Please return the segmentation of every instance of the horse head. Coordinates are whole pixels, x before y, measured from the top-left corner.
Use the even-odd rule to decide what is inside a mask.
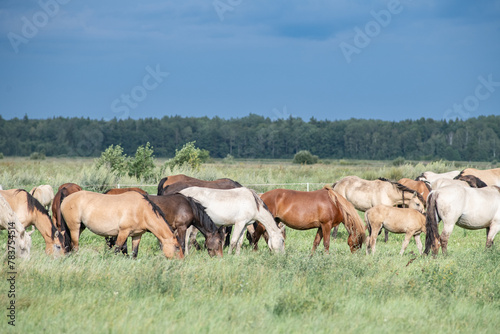
[[[207,232],[205,238],[205,246],[210,256],[212,257],[216,256],[221,257],[223,256],[223,248],[225,237],[225,231],[224,226],[222,226],[215,232]]]

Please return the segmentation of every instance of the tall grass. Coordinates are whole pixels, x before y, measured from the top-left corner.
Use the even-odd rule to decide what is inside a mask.
[[[263,242],[255,253],[246,244],[239,256],[224,254],[224,258],[210,258],[206,251],[193,251],[182,261],[165,259],[153,235],[144,234],[137,261],[106,250],[104,239],[86,230],[82,233],[79,252],[60,258],[51,258],[44,254],[44,242],[39,233],[33,233],[32,257],[28,260],[16,260],[16,328],[9,327],[5,316],[1,317],[0,332],[30,332],[155,333],[232,332],[301,333],[305,332],[382,333],[402,332],[421,333],[435,332],[444,333],[497,333],[500,325],[500,252],[497,246],[485,252],[485,231],[464,231],[457,227],[451,236],[447,256],[420,257],[413,240],[402,257],[398,255],[404,236],[391,234],[388,244],[379,239],[375,256],[365,256],[365,248],[354,254],[350,253],[345,229],[340,230],[338,239],[331,244],[329,256],[320,248],[310,257],[315,231],[287,230],[286,254],[271,254]],[[428,166],[406,165],[396,167],[384,162],[357,162],[348,166],[335,163],[310,166],[294,166],[284,163],[237,163],[233,165],[212,164],[195,171],[180,168],[174,171],[208,179],[229,177],[245,184],[306,182],[331,183],[346,175],[366,176],[371,173],[386,177],[400,173],[411,178]],[[88,161],[56,161],[48,159],[38,164],[28,164],[24,172],[15,167],[3,170],[1,182],[17,187],[13,182],[26,175],[26,182],[47,183],[82,182],[91,165]],[[5,310],[10,300],[7,295],[9,274],[4,259],[0,276],[0,308]],[[5,253],[6,235],[4,231],[0,236],[0,255]],[[434,165],[435,170],[454,168],[441,162]],[[130,179],[117,179],[118,183],[137,181]]]

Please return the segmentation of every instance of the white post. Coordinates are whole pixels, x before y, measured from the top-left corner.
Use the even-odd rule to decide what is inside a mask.
[[[120,184],[117,184],[117,188],[120,189]]]
[[[309,193],[309,183],[307,183],[307,190]]]

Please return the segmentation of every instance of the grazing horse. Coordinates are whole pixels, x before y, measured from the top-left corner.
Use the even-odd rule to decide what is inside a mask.
[[[57,228],[61,231],[61,218],[60,207],[62,202],[64,198],[73,193],[82,190],[80,186],[74,183],[66,183],[61,185],[58,189],[57,193],[55,194],[54,199],[52,205],[52,217]]]
[[[423,213],[424,209],[420,202],[415,196],[410,202],[408,208],[400,208],[383,205],[378,205],[370,209],[365,212],[365,220],[369,233],[366,251],[368,255],[371,249],[372,254],[375,254],[376,240],[383,226],[387,231],[394,233],[404,233],[405,236],[400,253],[402,256],[413,235],[420,254],[422,254],[422,243],[420,239],[420,234],[426,232],[426,219]]]
[[[138,249],[142,234],[148,231],[154,234],[160,242],[161,249],[167,258],[175,257],[180,258],[184,257],[178,241],[166,220],[162,211],[146,196],[133,191],[111,196],[82,190],[66,197],[61,206],[62,220],[62,228],[65,238],[65,245],[69,251],[73,250],[77,251],[79,247],[79,240],[82,224],[95,234],[103,236],[117,236],[115,252],[120,251],[127,238],[132,236],[133,257],[137,257]]]
[[[54,198],[54,193],[52,187],[49,185],[40,185],[40,186],[32,188],[30,192],[30,194],[34,197],[35,197],[48,211],[50,207]]]
[[[476,188],[472,188],[457,186],[448,186],[432,191],[428,199],[428,205],[426,219],[426,228],[427,232],[426,239],[425,252],[427,255],[432,248],[433,255],[437,255],[439,247],[441,244],[443,254],[447,254],[447,245],[455,224],[465,229],[475,230],[485,228],[487,236],[486,248],[491,247],[495,236],[500,229],[500,188],[496,187]],[[438,233],[438,221],[443,220],[443,230],[440,237]]]
[[[408,178],[403,178],[397,181],[397,182],[417,192],[422,195],[424,201],[426,201],[429,194],[432,189],[431,188],[428,182],[420,181],[413,180]]]
[[[35,225],[36,229],[40,232],[45,241],[46,246],[45,251],[48,254],[58,254],[65,251],[62,249],[63,241],[63,236],[59,232],[53,223],[47,211],[33,196],[23,189],[13,189],[9,190],[2,190],[0,193],[6,200],[12,209],[16,214],[19,220],[25,229],[31,225]]]
[[[473,168],[466,168],[454,179],[456,179],[465,181],[469,183],[471,178],[474,177],[480,180],[480,186],[475,188],[481,188],[484,183],[487,186],[500,186],[500,168],[485,170],[480,170]]]
[[[351,252],[355,251],[361,247],[366,238],[365,229],[360,218],[353,205],[344,198],[329,187],[325,187],[320,190],[308,192],[283,189],[277,189],[266,192],[261,197],[264,202],[267,206],[277,222],[281,222],[291,228],[299,230],[305,230],[313,228],[317,228],[317,232],[313,244],[311,255],[312,255],[323,238],[323,244],[326,252],[329,253],[330,237],[330,232],[333,227],[338,226],[342,221],[349,233],[348,242]]]
[[[258,221],[264,225],[270,236],[268,246],[271,250],[278,251],[284,251],[284,240],[282,235],[274,220],[274,218],[260,197],[252,190],[245,187],[230,189],[215,189],[199,187],[188,187],[179,192],[186,196],[192,197],[198,201],[206,208],[206,212],[217,226],[223,226],[234,225],[234,230],[231,239],[229,253],[231,254],[236,246],[236,253],[239,254],[243,240],[244,228],[256,221]]]
[[[377,205],[383,204],[388,206],[407,205],[415,193],[424,206],[425,202],[421,194],[399,183],[382,178],[370,181],[362,179],[356,176],[348,176],[333,184],[333,190],[341,195],[354,205],[356,209],[363,212]],[[389,232],[385,231],[385,241],[387,242]],[[334,230],[334,238],[336,235],[338,226]]]
[[[452,179],[459,175],[460,171],[456,170],[444,173],[436,173],[429,171],[423,173],[415,179],[417,180],[415,181],[428,181],[426,182],[432,183],[438,179],[443,178],[448,179]]]
[[[187,197],[179,193],[180,194],[172,194],[161,196],[149,196],[147,197],[162,210],[166,218],[173,230],[177,233],[181,246],[186,256],[186,231],[191,226],[195,226],[205,237],[205,245],[210,256],[218,256],[222,257],[223,253],[223,242],[225,237],[223,227],[218,228],[207,214],[204,207],[197,201],[191,197]]]
[[[157,190],[157,196],[177,193],[186,188],[193,186],[216,189],[233,189],[243,187],[240,183],[227,178],[224,178],[211,181],[207,181],[187,176],[183,174],[176,175],[165,177],[160,180]],[[188,236],[191,235],[191,241],[198,250],[200,248],[196,241],[196,236],[197,232],[192,228],[190,228]],[[227,235],[224,246],[229,246],[230,240],[229,240],[232,228],[232,226],[226,226],[226,235]]]
[[[32,233],[25,231],[24,226],[20,222],[16,214],[2,195],[0,195],[0,230],[8,230],[7,252],[14,251],[16,257],[23,258],[29,258],[31,245],[32,243],[30,235]]]
[[[104,194],[112,195],[121,194],[130,191],[134,191],[144,195],[148,195],[149,194],[145,191],[139,188],[134,187],[132,188],[116,188],[110,189],[104,192]]]

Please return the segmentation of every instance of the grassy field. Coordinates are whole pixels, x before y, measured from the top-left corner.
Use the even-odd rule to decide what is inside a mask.
[[[331,244],[330,255],[324,254],[321,245],[313,256],[309,257],[315,231],[287,231],[286,254],[271,254],[262,242],[257,253],[244,246],[240,256],[224,254],[224,258],[209,258],[206,251],[193,252],[183,260],[167,260],[159,250],[155,237],[148,233],[143,237],[137,261],[105,250],[104,240],[88,231],[83,232],[79,252],[62,258],[50,258],[43,253],[44,242],[38,233],[33,234],[32,257],[28,260],[16,260],[16,328],[8,326],[7,309],[10,301],[7,263],[4,259],[0,278],[0,307],[3,311],[0,324],[0,332],[153,333],[234,333],[301,333],[305,332],[380,333],[406,332],[413,333],[497,333],[500,325],[500,253],[497,246],[485,252],[485,231],[466,231],[457,227],[450,239],[448,256],[420,257],[413,240],[404,255],[399,256],[403,236],[391,234],[386,245],[379,236],[376,256],[365,256],[365,247],[355,255],[350,253],[345,229],[341,228],[339,238]],[[414,177],[425,170],[440,172],[462,168],[469,164],[455,165],[441,162],[425,165],[416,163],[395,167],[390,162],[336,161],[314,166],[297,166],[282,162],[246,162],[229,165],[218,163],[207,164],[198,171],[176,170],[171,173],[183,172],[202,178],[230,177],[244,184],[259,184],[310,183],[311,190],[333,182],[346,175],[358,175],[365,178],[385,177],[389,178]],[[37,184],[48,183],[54,186],[67,182],[83,183],[89,189],[108,181],[123,184],[137,184],[141,181],[128,178],[112,178],[104,172],[92,170],[92,160],[52,159],[36,162],[19,158],[0,160],[0,182],[5,189],[16,187],[28,188]],[[305,185],[253,186],[259,191],[280,187],[304,189]],[[5,254],[6,235],[4,231],[0,236],[0,253]],[[146,189],[151,193],[156,192],[153,186]]]

